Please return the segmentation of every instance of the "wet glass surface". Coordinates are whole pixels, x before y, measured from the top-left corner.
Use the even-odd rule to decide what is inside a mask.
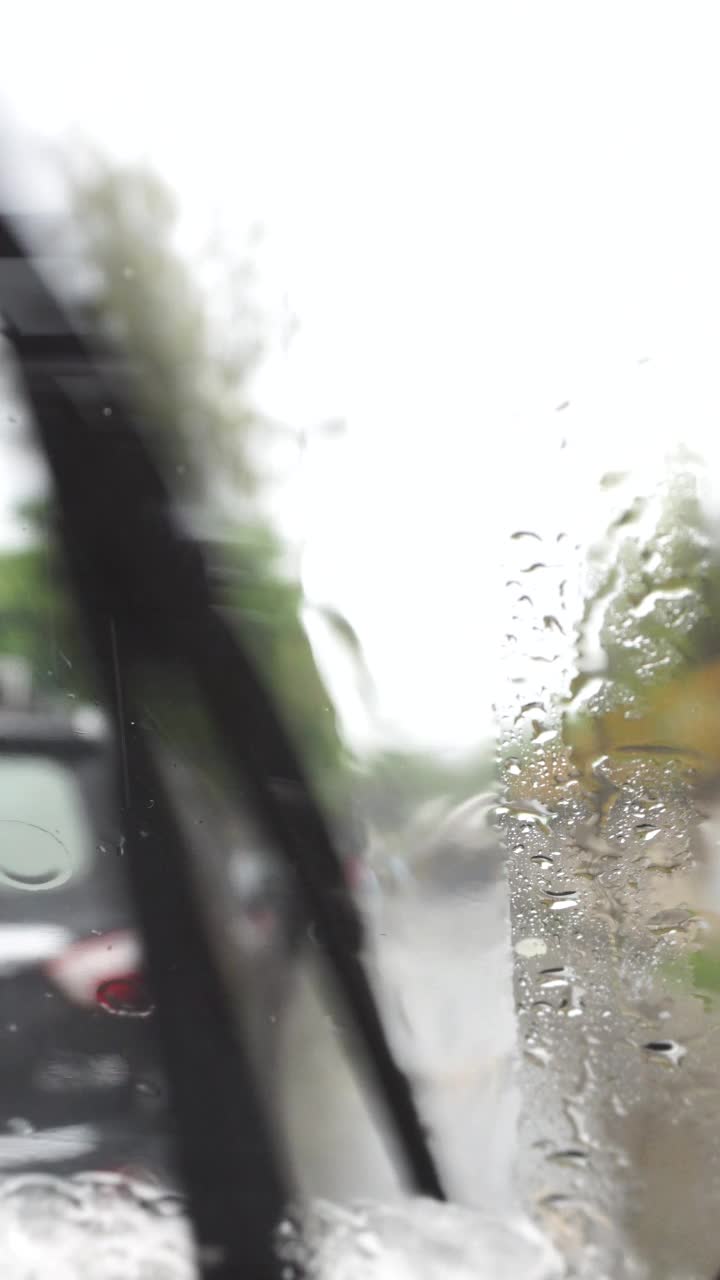
[[[399,1277],[437,1258],[438,1274],[511,1275],[556,1274],[556,1247],[573,1276],[707,1280],[720,1265],[717,1108],[720,644],[717,394],[718,199],[712,169],[718,89],[709,29],[700,14],[607,10],[596,20],[573,9],[368,13],[354,19],[314,3],[301,14],[269,5],[201,20],[163,7],[115,31],[114,64],[131,69],[137,111],[116,86],[92,6],[78,5],[78,38],[67,48],[68,9],[46,16],[42,42],[18,15],[18,56],[6,59],[3,165],[13,207],[34,215],[47,271],[129,356],[133,388],[187,526],[205,547],[216,599],[276,695],[341,848],[347,878],[367,921],[366,959],[394,1048],[414,1086],[454,1205],[425,1219],[407,1203],[385,1142],[386,1124],[354,1076],[359,1057],[343,1010],[326,993],[316,935],[302,923],[287,946],[287,891],[271,850],[225,779],[218,785],[203,724],[172,674],[150,681],[142,712],[204,875],[208,927],[234,981],[260,1076],[297,1181],[316,1216],[318,1266],[334,1276]],[[4,367],[0,498],[0,916],[0,1167],[7,1172],[125,1166],[174,1186],[164,1082],[149,1048],[154,1012],[124,881],[123,833],[112,803],[97,702],[47,531],[47,489],[9,366]],[[13,1240],[26,1191],[29,1222],[93,1220],[115,1193],[11,1183],[0,1221]],[[33,751],[16,752],[32,688],[42,710]],[[166,1274],[190,1265],[161,1227]],[[21,322],[38,324],[16,291]]]

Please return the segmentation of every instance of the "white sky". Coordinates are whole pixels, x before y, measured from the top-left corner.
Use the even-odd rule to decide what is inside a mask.
[[[451,748],[488,738],[499,676],[495,653],[508,611],[498,564],[512,527],[568,528],[580,541],[598,528],[597,478],[604,470],[631,465],[653,473],[666,449],[682,438],[713,453],[720,413],[720,84],[714,3],[560,3],[350,2],[101,3],[48,3],[16,9],[2,42],[5,117],[31,137],[59,143],[78,128],[114,153],[148,158],[179,191],[189,226],[201,230],[219,208],[227,226],[261,220],[270,232],[263,258],[272,290],[286,292],[304,327],[288,358],[277,357],[262,379],[266,406],[299,425],[339,414],[349,424],[345,442],[317,446],[284,497],[286,516],[307,540],[303,573],[311,596],[343,607],[361,635],[378,688],[383,728]]]

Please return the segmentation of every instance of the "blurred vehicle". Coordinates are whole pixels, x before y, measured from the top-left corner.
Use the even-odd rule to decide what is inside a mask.
[[[142,991],[141,962],[121,861],[123,844],[111,791],[110,746],[103,718],[92,707],[81,707],[72,715],[28,702],[26,706],[0,707],[0,1127],[15,1140],[0,1137],[0,1166],[73,1163],[96,1139],[94,1127],[89,1139],[87,1127],[127,1124],[138,1108],[137,1078],[154,1060],[153,1034],[144,1019],[151,1007]],[[29,1140],[44,1130],[56,1133],[55,1145]]]
[[[418,807],[401,830],[393,835],[374,831],[371,850],[365,861],[366,868],[360,882],[364,887],[368,874],[373,874],[385,891],[407,892],[412,887],[422,892],[461,894],[482,892],[500,878],[504,863],[503,848],[493,821],[498,798],[493,791],[486,791],[456,804],[448,796],[435,797]]]
[[[71,713],[34,703],[25,693],[0,705],[0,1170],[45,1168],[60,1173],[87,1166],[89,1151],[96,1167],[140,1166],[168,1181],[173,1174],[170,1114],[156,1047],[152,997],[143,975],[143,957],[126,880],[123,835],[113,791],[113,746],[103,717],[93,706],[81,706]],[[235,817],[231,824],[212,806],[201,780],[184,774],[183,789],[201,856],[222,854],[232,902],[234,957],[244,991],[251,1053],[266,1068],[276,1054],[277,1014],[288,992],[291,953],[300,933],[295,895],[286,872]]]

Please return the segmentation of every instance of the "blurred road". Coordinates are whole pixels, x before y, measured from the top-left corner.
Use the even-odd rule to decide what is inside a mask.
[[[505,883],[501,881],[465,893],[440,893],[409,887],[395,897],[385,897],[371,914],[371,964],[393,1045],[417,1092],[447,1184],[455,1198],[466,1204],[508,1208],[512,1199],[511,1176],[519,1102],[513,1069],[515,1030]],[[320,997],[311,962],[304,967],[288,1022],[284,1049],[283,1118],[299,1183],[305,1192],[337,1200],[367,1196],[386,1199],[398,1196],[399,1183],[381,1141],[378,1120],[369,1113],[348,1065],[336,1023]]]

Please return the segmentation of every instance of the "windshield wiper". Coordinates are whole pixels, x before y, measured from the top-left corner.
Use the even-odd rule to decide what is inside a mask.
[[[362,1042],[415,1191],[443,1199],[442,1187],[408,1083],[393,1058],[360,955],[363,928],[325,822],[274,703],[257,676],[240,640],[213,605],[202,555],[180,528],[170,495],[146,445],[146,434],[134,417],[113,360],[75,330],[7,218],[0,217],[0,302],[55,485],[61,545],[123,749],[123,789],[130,875],[145,943],[191,1208],[200,1242],[220,1249],[225,1260],[216,1275],[276,1275],[271,1229],[286,1209],[289,1191],[258,1101],[246,1049],[196,901],[190,855],[142,725],[134,690],[139,677],[158,664],[176,666],[199,694],[239,786],[249,788],[257,812],[301,886],[308,914]],[[16,289],[34,316],[31,334],[17,321]]]

